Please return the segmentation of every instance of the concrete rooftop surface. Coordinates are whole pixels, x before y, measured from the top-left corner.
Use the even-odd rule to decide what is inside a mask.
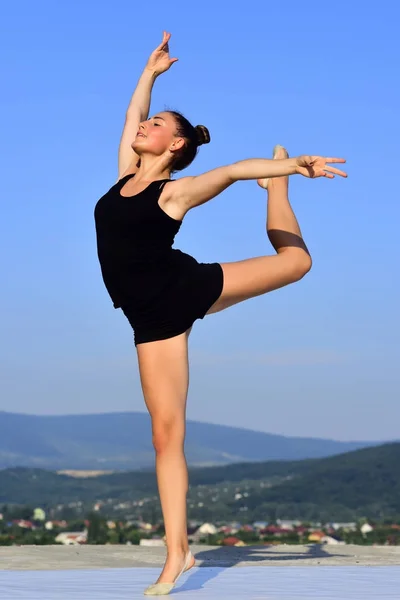
[[[196,567],[182,577],[170,595],[185,600],[212,600],[224,597],[234,600],[381,600],[400,598],[400,547],[377,546],[373,547],[344,545],[332,546],[309,545],[305,546],[280,545],[276,546],[216,547],[192,545],[191,549],[196,559]],[[165,558],[165,547],[119,546],[115,545],[101,546],[89,545],[85,546],[36,546],[0,547],[0,600],[124,600],[144,597],[143,590],[157,578]]]
[[[379,566],[400,565],[400,547],[392,546],[377,546],[373,547],[350,545],[310,545],[305,546],[295,545],[228,547],[197,545],[191,545],[191,549],[196,559],[196,567],[239,567],[304,566]],[[71,546],[26,546],[0,547],[0,570],[57,570],[148,567],[161,568],[164,562],[166,553],[165,547],[150,547],[131,545],[83,545]]]

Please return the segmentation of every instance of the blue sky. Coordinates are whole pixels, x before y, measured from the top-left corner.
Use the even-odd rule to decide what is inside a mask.
[[[400,137],[397,24],[400,10],[395,2],[381,2],[374,12],[362,2],[306,5],[297,2],[271,3],[251,0],[234,8],[230,3],[153,2],[140,10],[133,1],[22,1],[4,6],[1,27],[2,58],[1,71],[2,191],[0,228],[2,292],[0,299],[0,410],[44,414],[144,410],[131,331],[121,311],[114,310],[103,286],[96,257],[93,210],[98,198],[114,183],[117,173],[117,149],[126,107],[147,56],[161,39],[163,28],[172,32],[171,54],[181,60],[156,82],[152,107],[154,112],[166,107],[181,109],[190,120],[207,125],[213,138],[185,174],[194,174],[241,159],[270,156],[275,143],[285,144],[292,155],[306,153],[347,157],[348,180],[312,181],[293,176],[290,186],[291,199],[315,264],[310,274],[299,283],[197,322],[191,337],[192,374],[187,418],[291,435],[383,440],[400,437],[399,258],[398,141]],[[175,245],[203,261],[231,261],[272,252],[265,235],[265,196],[254,182],[239,182],[218,198],[188,214]]]

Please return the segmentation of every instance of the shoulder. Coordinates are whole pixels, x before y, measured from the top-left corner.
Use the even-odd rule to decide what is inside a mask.
[[[189,176],[187,177],[183,177],[176,180],[171,180],[166,182],[163,189],[163,194],[170,199],[174,198],[176,199],[179,195],[183,193],[187,186],[189,182],[196,178],[193,176]]]
[[[194,177],[184,177],[177,180],[171,180],[164,183],[158,202],[160,206],[172,217],[176,219],[182,220],[188,210],[187,204],[184,200],[185,196],[185,190],[187,185],[190,180],[194,179]]]
[[[189,176],[187,177],[183,177],[177,180],[170,180],[163,186],[162,197],[162,202],[174,202],[176,203],[183,202],[183,200],[187,195],[187,191],[190,187],[191,183],[197,177],[193,176]]]
[[[132,176],[136,174],[140,165],[140,159],[136,158],[132,159],[130,163],[126,169],[124,170],[119,170],[118,176],[117,183],[123,179],[129,176]]]

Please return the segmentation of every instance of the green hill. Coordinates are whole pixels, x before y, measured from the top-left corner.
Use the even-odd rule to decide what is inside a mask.
[[[392,443],[376,447],[359,450],[327,458],[298,461],[282,461],[233,464],[221,467],[190,468],[190,481],[189,504],[193,506],[189,513],[191,518],[212,519],[223,519],[296,518],[319,520],[344,519],[355,519],[363,516],[379,519],[387,517],[400,518],[400,443]],[[116,510],[115,505],[121,502],[133,503],[128,507],[132,515],[135,500],[146,498],[147,508],[141,508],[140,513],[159,511],[154,471],[121,472],[87,479],[79,479],[39,469],[14,468],[0,471],[0,503],[11,503],[50,506],[80,501],[89,506],[100,500],[106,502],[110,513]],[[201,494],[203,507],[195,507]],[[234,495],[246,491],[239,500]]]

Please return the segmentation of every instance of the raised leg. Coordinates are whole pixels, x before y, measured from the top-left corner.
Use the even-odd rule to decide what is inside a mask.
[[[209,310],[208,314],[217,312],[243,301],[269,292],[300,280],[311,268],[311,258],[305,244],[297,221],[288,198],[288,177],[283,177],[269,179],[267,183],[261,180],[257,183],[263,187],[267,187],[268,193],[267,216],[267,233],[270,241],[277,253],[275,256],[263,256],[232,263],[223,263],[224,281],[223,290],[220,297]],[[284,148],[278,147],[274,153],[274,159],[285,158],[289,155]]]
[[[188,332],[170,339],[143,344],[138,344],[137,348],[141,381],[145,402],[151,416],[153,443],[156,455],[156,474],[166,534],[167,558],[164,568],[157,582],[162,583],[172,583],[181,571],[188,548],[186,499],[188,488],[188,475],[184,449],[186,407],[189,377],[188,360]],[[191,568],[194,564],[194,558],[187,567]]]

